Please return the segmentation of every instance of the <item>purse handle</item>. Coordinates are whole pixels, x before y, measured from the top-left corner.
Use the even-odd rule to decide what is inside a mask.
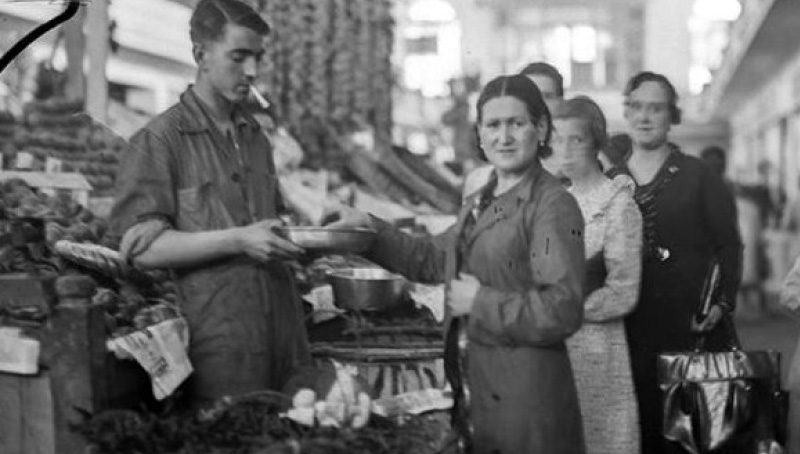
[[[705,277],[702,292],[701,305],[695,317],[695,321],[698,322],[707,317],[719,294],[719,289],[721,277],[720,264],[716,256],[712,261],[711,265]],[[722,324],[728,333],[730,343],[729,347],[734,351],[741,350],[741,343],[730,312],[724,311],[719,323]],[[696,335],[694,350],[696,352],[705,351],[705,341],[708,334],[712,331],[695,333]]]

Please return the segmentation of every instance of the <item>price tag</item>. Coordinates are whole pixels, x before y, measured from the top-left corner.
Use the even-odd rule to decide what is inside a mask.
[[[32,168],[34,160],[34,156],[30,153],[26,152],[18,152],[16,158],[16,169],[30,170]]]
[[[63,162],[61,159],[51,157],[47,157],[45,164],[45,173],[58,173],[62,172]]]

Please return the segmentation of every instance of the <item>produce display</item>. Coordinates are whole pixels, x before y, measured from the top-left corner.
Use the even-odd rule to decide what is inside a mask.
[[[179,317],[181,312],[177,304],[173,286],[159,291],[151,290],[142,291],[139,287],[127,283],[120,286],[118,292],[108,288],[98,288],[91,303],[104,307],[106,332],[110,337],[124,336],[130,333],[159,323],[166,320]]]
[[[111,410],[94,415],[84,414],[84,421],[73,428],[86,438],[94,454],[310,454],[318,453],[335,454],[432,454],[441,451],[447,442],[448,418],[445,412],[434,412],[412,417],[390,419],[373,415],[367,425],[361,428],[340,428],[319,425],[307,426],[280,414],[287,409],[288,398],[276,393],[262,392],[251,395],[223,399],[211,410],[192,413],[173,411],[166,414],[123,410]]]
[[[37,191],[22,181],[13,179],[0,183],[0,273],[46,271],[57,271],[62,269],[63,265],[47,245],[63,239],[78,242],[99,242],[106,232],[107,226],[105,221],[94,216],[92,212],[73,201],[68,195],[60,194],[51,197]]]
[[[288,124],[292,133],[301,143],[306,151],[308,164],[312,167],[341,168],[341,157],[345,151],[339,138],[368,124],[376,131],[376,143],[379,148],[386,149],[390,143],[391,119],[391,89],[393,82],[391,59],[394,30],[391,0],[276,0],[262,3],[261,12],[269,19],[274,35],[281,38],[269,41],[259,82],[275,104],[278,116]]]

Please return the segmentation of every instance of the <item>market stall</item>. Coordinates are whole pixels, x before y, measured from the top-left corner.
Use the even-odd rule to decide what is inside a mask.
[[[143,273],[120,261],[105,237],[106,220],[86,208],[75,190],[36,188],[30,184],[48,159],[58,159],[61,172],[48,174],[48,181],[61,175],[82,176],[93,183],[90,199],[107,196],[105,178],[114,179],[116,155],[126,144],[76,112],[58,117],[71,104],[54,101],[30,106],[23,122],[5,116],[5,130],[14,146],[4,149],[2,221],[3,237],[0,271],[4,289],[0,325],[7,347],[0,369],[0,400],[16,410],[5,412],[3,429],[17,435],[1,437],[4,452],[59,452],[77,450],[88,444],[114,452],[138,446],[146,429],[159,431],[195,420],[185,413],[160,412],[180,405],[181,385],[192,371],[181,348],[130,347],[158,337],[160,344],[183,344],[180,308],[168,272]],[[360,308],[336,293],[328,274],[350,268],[378,269],[352,251],[321,250],[294,268],[308,308],[308,325],[313,355],[320,369],[330,371],[333,363],[350,369],[373,398],[369,411],[377,418],[365,431],[320,429],[320,421],[300,430],[283,416],[291,407],[259,414],[285,435],[272,442],[293,440],[313,446],[320,438],[340,444],[344,452],[373,443],[387,444],[384,451],[363,448],[365,452],[405,452],[438,446],[447,432],[450,399],[445,393],[442,338],[443,298],[442,289],[404,282],[392,308]],[[444,214],[436,206],[445,206],[446,176],[434,179],[441,189],[435,194],[422,184],[424,196],[403,183],[373,157],[375,151],[353,145],[349,161],[363,172],[293,168],[282,174],[282,186],[290,210],[285,217],[289,223],[308,226],[320,220],[318,207],[326,203],[348,203],[381,216],[418,234],[426,234],[414,219]],[[409,178],[425,161],[399,155],[392,165],[415,162],[393,173]],[[420,417],[438,423],[439,431],[423,430]],[[21,153],[30,154],[31,163],[21,170],[17,164]],[[179,429],[206,433],[209,422]],[[215,447],[222,440],[206,439],[197,443]],[[186,445],[172,452],[196,452]],[[118,427],[137,427],[129,433]]]
[[[442,361],[443,290],[392,277],[392,305],[381,307],[387,294],[343,293],[332,276],[349,270],[354,273],[385,272],[357,255],[362,249],[324,247],[292,265],[303,297],[315,367],[299,375],[283,390],[228,397],[199,412],[183,404],[182,387],[192,371],[185,349],[189,333],[169,271],[145,273],[120,260],[113,244],[105,235],[107,209],[126,140],[87,114],[83,101],[54,98],[30,103],[19,117],[0,112],[1,185],[0,226],[0,276],[5,291],[0,296],[0,333],[11,346],[0,354],[0,404],[11,409],[0,417],[0,452],[82,452],[88,446],[96,453],[309,452],[437,452],[445,444],[452,401],[447,393]],[[272,104],[270,120],[279,127],[265,132],[272,140],[286,210],[281,216],[288,225],[309,229],[321,222],[324,205],[340,203],[362,209],[420,236],[430,234],[429,225],[446,226],[459,206],[459,180],[442,168],[391,143],[391,57],[394,27],[390,0],[279,0],[260,4],[274,32],[256,88]],[[35,172],[47,172],[46,180],[81,178],[82,196],[30,186]],[[132,130],[116,123],[115,130]]]

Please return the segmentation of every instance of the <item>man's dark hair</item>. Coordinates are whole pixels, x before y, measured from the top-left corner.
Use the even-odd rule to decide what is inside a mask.
[[[551,79],[556,87],[556,92],[558,96],[563,97],[564,95],[564,81],[563,77],[555,67],[545,62],[535,62],[527,65],[520,73],[520,74],[528,76],[537,75],[541,75]]]
[[[195,9],[190,20],[190,36],[193,44],[200,44],[217,41],[223,36],[226,24],[230,23],[250,29],[262,35],[268,35],[271,29],[264,19],[252,8],[239,0],[201,0]]]

